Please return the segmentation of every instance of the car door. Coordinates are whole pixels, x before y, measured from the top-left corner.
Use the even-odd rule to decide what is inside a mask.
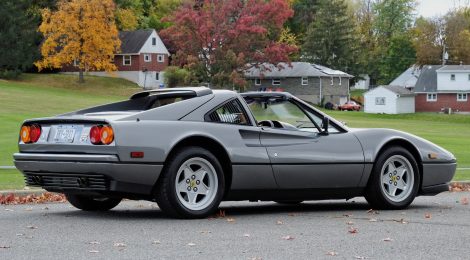
[[[282,128],[262,126],[260,136],[261,144],[266,148],[278,186],[282,189],[338,188],[356,187],[360,181],[364,170],[364,159],[362,147],[354,134],[331,127],[329,134],[321,133],[318,127],[320,118],[314,118],[315,114],[306,111],[293,101],[283,101],[273,104],[268,114],[274,117],[276,121],[281,123]],[[309,124],[313,126],[305,130],[301,125]]]

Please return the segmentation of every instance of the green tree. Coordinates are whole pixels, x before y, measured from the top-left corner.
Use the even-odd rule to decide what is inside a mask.
[[[38,17],[30,14],[30,2],[25,0],[2,0],[0,3],[0,62],[0,77],[16,77],[22,72],[32,67],[33,62],[38,58],[38,54],[37,46],[40,38],[37,32]]]
[[[302,47],[302,54],[304,60],[316,63],[345,71],[353,74],[357,72],[358,66],[356,57],[357,53],[355,34],[355,25],[354,21],[348,12],[347,6],[344,0],[320,0],[317,11],[315,21],[311,23],[308,27],[304,43]]]
[[[391,39],[387,50],[381,61],[379,69],[381,78],[378,80],[378,84],[389,84],[389,83],[416,62],[416,52],[410,37],[404,33],[399,35],[395,36]]]
[[[315,16],[318,5],[319,0],[294,0],[291,5],[291,7],[294,11],[294,16],[288,20],[287,25],[294,34],[298,36],[298,38],[302,38],[306,32],[307,26],[315,20]]]
[[[380,0],[374,4],[374,9],[377,14],[374,21],[374,27],[379,43],[387,47],[390,42],[391,38],[398,34],[402,34],[407,33],[412,26],[413,19],[414,14],[413,13],[416,7],[416,0]]]

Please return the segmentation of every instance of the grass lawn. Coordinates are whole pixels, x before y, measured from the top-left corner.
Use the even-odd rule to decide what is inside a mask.
[[[77,76],[54,74],[24,74],[18,81],[8,81],[0,80],[0,165],[13,165],[12,154],[17,151],[18,132],[23,120],[30,118],[50,116],[91,106],[126,99],[130,94],[140,90],[134,83],[122,79],[87,76],[85,84],[81,85],[77,84]],[[347,122],[349,127],[372,127],[391,128],[409,132],[430,140],[454,153],[457,157],[460,168],[470,168],[470,120],[470,116],[427,114],[423,113],[406,115],[375,115],[356,112],[324,111],[337,119]],[[23,177],[17,170],[0,170],[0,189],[23,188]],[[470,180],[470,170],[457,171],[456,180]]]
[[[17,151],[17,144],[19,129],[24,119],[32,118],[50,116],[100,104],[108,103],[125,99],[131,94],[140,90],[137,85],[129,81],[117,78],[113,78],[86,76],[84,84],[77,84],[77,76],[57,74],[24,74],[19,80],[13,81],[0,80],[0,165],[13,165],[12,158],[12,154]],[[19,188],[23,187],[23,177],[17,170],[0,170],[0,189]]]

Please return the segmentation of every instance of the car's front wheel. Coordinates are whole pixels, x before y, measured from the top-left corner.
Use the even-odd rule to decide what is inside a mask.
[[[216,157],[209,151],[200,147],[189,147],[176,153],[176,155],[169,159],[168,163],[160,178],[156,188],[155,198],[162,211],[171,216],[181,218],[201,218],[206,217],[215,212],[219,205],[222,199],[225,187],[224,173],[220,164]]]
[[[65,194],[66,197],[70,204],[79,209],[87,211],[106,211],[111,209],[115,207],[120,203],[122,199],[120,198],[97,197],[93,197],[81,195],[73,194]]]
[[[390,147],[380,154],[377,159],[365,193],[365,197],[372,207],[379,209],[402,209],[410,205],[416,196],[419,188],[420,180],[420,175],[416,160],[409,151],[401,147]]]

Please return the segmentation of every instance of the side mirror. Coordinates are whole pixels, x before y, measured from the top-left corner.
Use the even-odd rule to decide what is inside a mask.
[[[323,127],[322,131],[323,130],[322,134],[327,135],[330,133],[328,132],[329,126],[329,117],[325,116],[324,118],[323,116],[322,123],[322,129]]]

